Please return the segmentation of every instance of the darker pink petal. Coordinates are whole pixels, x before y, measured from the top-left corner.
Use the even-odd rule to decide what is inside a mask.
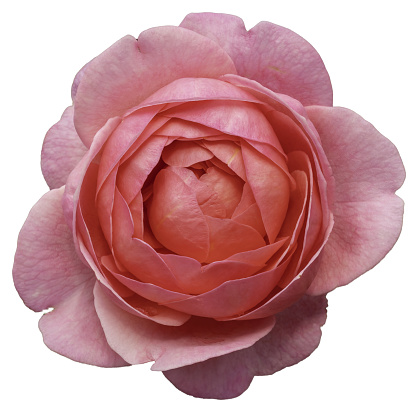
[[[332,88],[329,77],[322,60],[314,48],[304,39],[290,30],[268,22],[261,22],[247,32],[241,19],[235,16],[222,14],[208,13],[200,13],[198,14],[190,14],[182,21],[181,26],[206,36],[219,44],[231,57],[237,69],[239,75],[255,80],[274,91],[288,95],[298,100],[304,105],[310,105],[314,104],[332,106]]]
[[[276,315],[276,325],[270,333],[248,348],[188,366],[172,370],[164,371],[164,375],[179,389],[187,394],[197,397],[206,398],[227,399],[236,397],[243,393],[249,386],[254,375],[268,375],[299,362],[309,356],[316,348],[320,342],[321,334],[320,327],[325,323],[327,302],[324,296],[305,297],[283,312]]]
[[[107,119],[121,115],[126,111],[140,103],[158,89],[177,79],[187,77],[199,77],[216,78],[223,74],[237,72],[230,58],[216,43],[191,31],[176,27],[167,26],[150,29],[140,34],[137,41],[132,35],[124,37],[88,64],[80,81],[75,98],[75,123],[77,131],[85,144],[89,147],[95,134],[105,123]]]
[[[58,188],[64,184],[71,172],[86,153],[87,149],[80,139],[74,127],[73,118],[73,107],[69,106],[64,112],[59,122],[50,128],[45,137],[43,144],[41,156],[41,162],[42,172],[49,187],[52,189]]]
[[[394,193],[402,184],[405,177],[405,171],[397,150],[393,144],[383,136],[369,123],[355,113],[347,109],[340,108],[308,107],[308,114],[318,131],[334,174],[335,182],[334,228],[322,254],[318,275],[308,291],[313,294],[325,293],[339,286],[347,284],[377,264],[391,249],[399,236],[402,224],[403,202]]]
[[[214,321],[213,319],[193,318],[180,327],[167,327],[132,315],[122,310],[109,300],[97,285],[94,292],[95,298],[95,306],[108,341],[112,348],[129,363],[134,364],[155,361],[152,370],[167,370],[198,362],[248,347],[270,332],[274,325],[274,317],[265,318],[256,321],[231,323]]]
[[[199,261],[205,261],[209,250],[209,230],[204,216],[197,202],[196,197],[193,192],[182,180],[176,173],[169,169],[163,169],[156,177],[154,183],[154,193],[151,205],[148,210],[149,214],[149,220],[152,230],[158,241],[170,250],[178,254],[188,256],[194,258]]]

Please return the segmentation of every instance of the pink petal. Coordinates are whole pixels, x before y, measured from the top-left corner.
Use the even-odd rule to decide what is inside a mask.
[[[167,141],[167,138],[151,137],[142,144],[135,153],[120,166],[118,170],[117,187],[128,204],[131,203],[143,187],[146,180],[159,161],[163,150]]]
[[[181,138],[190,139],[199,139],[210,136],[219,136],[219,131],[199,124],[181,120],[173,118],[171,119],[154,134],[154,135],[171,137],[177,139]]]
[[[210,151],[199,145],[193,142],[175,141],[167,146],[162,154],[162,158],[166,164],[171,166],[184,167],[188,167],[194,164],[199,162],[204,161],[211,159],[213,155]]]
[[[202,398],[229,399],[240,395],[247,389],[254,375],[265,375],[274,373],[286,367],[294,365],[309,356],[316,348],[320,342],[321,334],[320,328],[326,320],[326,308],[327,302],[325,296],[313,297],[305,297],[283,312],[276,315],[276,324],[272,331],[253,345],[246,349],[173,370],[164,371],[164,375],[180,390],[189,395]]]
[[[216,129],[223,133],[233,136],[241,137],[252,142],[265,144],[275,148],[278,152],[282,151],[281,147],[272,127],[260,109],[252,103],[245,101],[217,100],[211,100],[209,101],[189,102],[175,107],[163,112],[164,116],[186,120],[202,124],[208,127]]]
[[[65,222],[61,205],[64,187],[47,192],[32,209],[19,235],[13,270],[15,286],[26,305],[34,311],[40,311],[53,307],[53,311],[43,316],[40,322],[40,326],[46,344],[53,350],[76,361],[110,367],[127,365],[124,361],[109,348],[92,304],[92,286],[95,280],[93,271],[81,262],[74,248],[72,233]]]
[[[203,214],[199,207],[195,195],[176,173],[169,169],[163,169],[157,176],[154,182],[154,193],[152,201],[148,211],[150,225],[155,236],[164,246],[176,253],[182,255],[192,257],[199,261],[204,261],[208,253],[209,247],[209,230]]]
[[[210,192],[216,193],[219,200],[225,207],[227,219],[231,217],[240,201],[244,182],[239,177],[231,175],[216,167],[209,167],[204,175],[201,176],[199,180],[207,186]]]
[[[100,160],[100,165],[98,179],[98,190],[100,190],[101,185],[108,175],[120,162],[123,157],[125,161],[128,152],[133,152],[145,142],[155,130],[164,123],[155,118],[161,107],[156,106],[138,111],[123,120],[109,136],[104,145],[103,151]]]
[[[194,31],[208,37],[218,43],[231,57],[237,69],[239,75],[253,79],[274,91],[289,95],[300,101],[304,106],[313,104],[332,106],[332,88],[328,74],[318,53],[306,40],[290,30],[265,21],[258,24],[247,32],[241,19],[235,16],[210,13],[200,13],[187,15],[180,26]]]
[[[277,268],[267,272],[259,273],[246,278],[227,281],[218,287],[206,293],[181,299],[176,301],[160,302],[173,309],[197,316],[209,317],[222,320],[227,319],[243,318],[242,313],[249,311],[266,298],[277,284],[286,268],[288,262],[286,260]],[[273,312],[266,316],[253,316],[256,318],[267,317],[278,312]]]
[[[214,262],[204,266],[195,260],[184,256],[164,254],[161,254],[161,257],[176,277],[185,293],[192,294],[201,294],[209,291],[219,286],[223,283],[230,280],[243,278],[252,275],[264,266],[264,262],[260,263],[256,266],[246,262],[234,261],[222,261]]]
[[[242,143],[242,152],[246,170],[247,180],[251,188],[259,208],[270,243],[274,242],[279,232],[287,213],[289,200],[290,183],[286,174],[272,162],[245,143]]]
[[[169,327],[136,317],[122,310],[112,303],[103,293],[100,288],[96,287],[94,292],[95,296],[95,306],[104,330],[107,339],[112,348],[127,361],[132,364],[155,361],[152,370],[167,370],[195,363],[252,346],[257,341],[270,332],[274,325],[274,317],[271,317],[250,322],[228,323],[217,322],[211,319],[193,318],[183,325],[176,327]]]
[[[234,254],[252,250],[265,246],[265,242],[261,235],[254,229],[252,227],[241,224],[229,219],[223,219],[206,216],[206,222],[209,229],[210,239],[210,247],[208,255],[204,262],[210,263],[208,262],[220,261],[229,257]]]
[[[107,342],[104,332],[94,307],[93,298],[93,287],[96,281],[92,279],[84,283],[71,294],[68,298],[63,301],[51,312],[47,313],[40,319],[39,326],[42,333],[45,344],[52,350],[75,361],[103,367],[112,367],[125,366],[129,365],[116,353],[112,350]]]
[[[27,306],[34,311],[41,311],[58,304],[70,295],[83,283],[94,277],[92,270],[81,262],[76,253],[74,247],[72,234],[64,221],[61,203],[64,187],[46,193],[33,207],[19,235],[13,270],[15,286]],[[58,254],[53,252],[57,250],[61,252]]]
[[[142,297],[136,293],[137,284],[143,284],[127,276],[133,276],[128,273],[120,274],[112,255],[108,255],[101,258],[102,268],[106,274],[106,280],[109,281],[108,284],[102,282],[102,289],[109,299],[119,307],[135,316],[155,322],[159,324],[176,327],[181,325],[188,321],[191,316],[174,310]],[[122,287],[125,293],[120,293]]]
[[[179,288],[176,280],[172,273],[152,247],[141,240],[133,238],[133,221],[128,206],[118,191],[116,189],[113,212],[113,246],[116,258],[135,276],[142,281],[156,284],[171,290],[177,291]]]
[[[243,180],[246,181],[245,169],[242,157],[241,148],[236,144],[231,141],[226,140],[222,141],[214,142],[206,140],[204,142],[204,146],[208,149],[219,159],[224,163],[238,176]]]
[[[392,248],[401,231],[403,210],[403,202],[394,193],[403,183],[405,176],[404,167],[395,146],[383,136],[369,123],[355,113],[347,109],[337,108],[308,107],[308,113],[321,137],[324,149],[329,160],[334,174],[335,182],[334,228],[321,257],[320,269],[309,291],[313,294],[321,294],[348,283],[376,265]]]
[[[170,167],[166,169],[177,174],[182,180],[194,193],[198,204],[204,215],[221,218],[226,218],[227,214],[225,206],[217,192],[212,190],[209,186],[199,179],[196,176],[192,171],[186,168],[176,167]]]
[[[64,184],[71,172],[82,158],[87,150],[75,130],[73,120],[73,107],[69,106],[64,112],[59,122],[50,128],[45,137],[43,144],[41,156],[41,162],[42,172],[47,183],[51,189],[58,188]]]
[[[81,138],[86,145],[90,146],[94,134],[103,126],[107,119],[121,115],[128,109],[134,107],[161,87],[179,78],[190,77],[201,77],[216,78],[223,74],[236,72],[230,57],[215,43],[206,38],[191,31],[176,27],[159,27],[142,32],[137,40],[131,36],[124,37],[96,58],[89,63],[80,82],[75,99],[75,124]],[[165,69],[170,66],[170,70]]]

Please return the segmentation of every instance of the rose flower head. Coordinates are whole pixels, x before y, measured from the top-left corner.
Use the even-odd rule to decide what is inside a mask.
[[[326,316],[326,293],[348,283],[377,264],[395,244],[402,226],[403,202],[394,194],[404,180],[404,167],[395,146],[364,119],[346,108],[333,107],[331,82],[320,56],[308,42],[288,29],[263,21],[248,32],[238,16],[206,13],[188,15],[178,27],[157,27],[142,32],[137,39],[127,35],[84,66],[76,76],[72,88],[73,103],[46,135],[42,151],[42,171],[50,189],[32,208],[19,236],[13,272],[16,287],[25,304],[34,311],[53,310],[42,316],[39,326],[48,348],[75,361],[106,367],[114,367],[153,362],[151,370],[161,371],[179,390],[199,398],[234,398],[246,390],[254,376],[271,374],[306,358],[318,346]]]

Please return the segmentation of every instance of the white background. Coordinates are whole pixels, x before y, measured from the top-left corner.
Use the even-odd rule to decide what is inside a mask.
[[[152,2],[119,0],[111,1],[32,1],[6,2],[0,11],[1,49],[0,77],[1,155],[1,248],[2,272],[0,290],[1,313],[0,340],[2,358],[0,372],[6,380],[1,386],[0,409],[7,411],[142,411],[146,410],[219,411],[243,410],[304,411],[417,411],[417,320],[417,238],[418,179],[416,153],[418,104],[417,29],[413,1],[343,1],[252,1],[245,5],[243,1],[201,1],[163,0]],[[195,399],[178,391],[159,372],[151,372],[148,365],[117,369],[104,369],[75,363],[52,352],[44,346],[36,324],[40,316],[25,307],[13,287],[11,272],[17,236],[30,208],[47,189],[41,174],[39,160],[44,134],[70,103],[70,89],[73,78],[78,69],[125,34],[137,35],[147,28],[163,25],[178,25],[187,13],[202,11],[225,12],[243,17],[248,30],[261,20],[267,20],[294,30],[308,40],[320,53],[330,74],[334,90],[334,104],[351,108],[371,122],[397,145],[407,169],[407,181],[398,194],[406,201],[404,229],[399,241],[390,254],[375,268],[350,285],[329,294],[328,319],[319,348],[308,360],[268,377],[256,377],[248,391],[236,399],[225,401]]]

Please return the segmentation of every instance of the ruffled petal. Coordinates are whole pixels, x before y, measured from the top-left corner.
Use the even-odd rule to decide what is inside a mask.
[[[252,346],[257,341],[269,333],[274,326],[274,317],[271,317],[249,322],[218,322],[211,319],[193,318],[183,325],[176,327],[169,327],[136,317],[114,305],[97,285],[94,292],[95,298],[95,306],[107,339],[112,348],[128,362],[134,364],[155,361],[152,370],[167,370],[184,366]]]
[[[199,77],[216,78],[223,74],[237,72],[229,56],[214,42],[191,31],[176,27],[157,27],[141,33],[137,40],[131,36],[124,37],[88,64],[79,83],[75,100],[75,123],[77,131],[86,146],[90,146],[93,137],[109,118],[121,115],[128,109],[137,105],[161,87],[179,78],[190,77]],[[170,66],[170,70],[165,69]]]
[[[236,397],[243,393],[249,386],[254,375],[265,375],[274,373],[286,367],[296,364],[310,355],[320,343],[321,333],[320,327],[325,323],[327,302],[324,296],[318,297],[305,297],[283,312],[276,315],[276,324],[272,331],[249,348],[199,363],[168,371],[164,371],[164,375],[180,390],[187,394],[202,398],[228,399]]]
[[[41,311],[53,307],[53,311],[41,317],[40,326],[46,345],[55,351],[76,361],[102,366],[113,367],[127,365],[122,359],[112,351],[106,341],[92,303],[95,278],[92,270],[81,262],[74,248],[72,235],[64,219],[61,203],[64,187],[47,192],[33,207],[20,233],[13,270],[15,286],[26,305],[34,311]]]
[[[404,181],[405,171],[397,150],[393,144],[383,136],[369,123],[355,113],[347,109],[340,108],[310,107],[306,109],[321,137],[323,146],[332,168],[335,180],[334,228],[322,254],[318,274],[308,292],[316,295],[325,293],[339,286],[347,284],[377,264],[391,250],[399,235],[402,227],[403,201],[394,194]]]
[[[304,39],[290,30],[268,22],[261,22],[247,32],[243,22],[239,17],[223,14],[205,13],[187,15],[180,26],[197,32],[217,42],[231,57],[237,69],[239,75],[255,80],[274,91],[288,95],[298,100],[304,105],[316,105],[332,106],[332,88],[329,76],[321,58],[315,49]]]
[[[75,251],[72,235],[63,217],[61,202],[64,187],[47,192],[33,207],[19,235],[13,270],[13,275],[16,289],[27,306],[34,311],[41,311],[55,306],[74,292],[81,284],[94,277],[93,271],[81,262]],[[55,253],[58,249],[60,253]]]
[[[75,129],[73,120],[74,112],[73,107],[69,106],[64,112],[60,120],[55,125],[50,128],[45,137],[43,144],[41,156],[41,166],[44,177],[50,189],[58,188],[65,184],[68,177],[71,172],[86,153],[87,149],[80,139]]]

